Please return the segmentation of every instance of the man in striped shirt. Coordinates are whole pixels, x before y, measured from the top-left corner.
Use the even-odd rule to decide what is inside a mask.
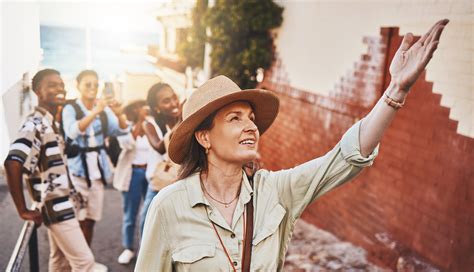
[[[9,153],[4,163],[10,192],[20,216],[23,220],[33,220],[37,226],[44,222],[48,229],[50,248],[49,271],[92,271],[94,266],[94,257],[82,233],[78,222],[75,216],[72,203],[69,199],[70,192],[73,188],[69,179],[65,158],[63,153],[64,147],[64,141],[59,133],[55,118],[59,107],[65,103],[65,95],[64,84],[58,71],[51,69],[40,70],[33,78],[32,88],[37,95],[39,103],[35,110],[25,121],[19,132],[18,138],[12,143]],[[23,176],[25,176],[33,200],[37,202],[39,209],[29,210],[26,206],[23,190]]]

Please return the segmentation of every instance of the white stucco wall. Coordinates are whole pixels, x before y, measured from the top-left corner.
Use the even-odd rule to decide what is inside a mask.
[[[0,57],[1,61],[0,94],[0,161],[3,161],[7,153],[11,137],[15,135],[20,123],[20,93],[16,84],[22,79],[23,73],[30,72],[30,79],[38,68],[40,57],[39,19],[38,4],[34,2],[1,2],[0,15],[1,13],[1,31],[0,36],[1,44]]]
[[[469,0],[434,0],[356,1],[351,0],[339,1],[299,1],[286,0],[277,2],[285,8],[283,24],[279,30],[276,42],[277,50],[287,71],[290,84],[298,88],[325,94],[332,90],[335,83],[347,72],[366,50],[366,46],[362,42],[362,36],[377,36],[381,26],[400,26],[400,34],[411,32],[418,36],[425,33],[433,23],[442,18],[447,18],[451,20],[444,32],[439,48],[427,69],[427,79],[434,82],[433,91],[442,94],[442,105],[451,108],[450,118],[459,121],[458,133],[474,137],[474,35],[473,2]]]

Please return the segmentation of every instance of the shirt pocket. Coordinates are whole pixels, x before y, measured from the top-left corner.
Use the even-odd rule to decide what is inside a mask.
[[[175,250],[172,254],[172,259],[174,268],[178,271],[197,271],[201,269],[208,268],[210,263],[212,263],[212,260],[216,253],[216,248],[215,244],[199,244],[195,245],[191,245]]]
[[[286,213],[286,211],[281,204],[277,203],[277,205],[264,217],[266,217],[262,226],[256,229],[255,237],[252,242],[253,246],[257,246],[259,243],[275,233],[278,229]]]

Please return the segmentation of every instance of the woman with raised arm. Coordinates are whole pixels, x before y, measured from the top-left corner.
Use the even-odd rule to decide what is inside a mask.
[[[371,165],[377,153],[379,142],[398,110],[402,107],[410,88],[425,68],[437,47],[440,36],[448,20],[440,20],[414,44],[411,32],[406,35],[390,66],[392,81],[383,95],[368,115],[349,129],[335,147],[325,155],[291,169],[273,172],[260,169],[251,176],[247,176],[242,167],[256,158],[259,136],[268,129],[277,115],[279,103],[277,96],[264,90],[242,90],[228,78],[219,76],[206,82],[195,91],[184,105],[182,122],[173,133],[169,147],[169,156],[175,162],[181,164],[181,180],[165,188],[154,198],[147,217],[140,251],[135,271],[142,271],[269,271],[282,270],[286,251],[296,220],[310,203],[332,189],[352,179],[365,167]]]
[[[153,85],[149,90],[147,96],[147,102],[150,109],[151,116],[148,116],[145,120],[143,128],[149,142],[156,152],[152,153],[148,161],[148,166],[146,172],[146,177],[150,184],[151,183],[158,163],[166,159],[166,151],[164,143],[164,136],[181,121],[181,108],[179,102],[178,96],[170,85],[166,83],[161,82]],[[140,223],[140,229],[143,230],[144,223],[148,208],[153,198],[158,192],[149,184],[142,209]]]
[[[115,170],[113,181],[113,186],[122,193],[122,206],[123,210],[122,229],[122,245],[124,249],[117,259],[118,263],[123,264],[128,264],[135,256],[135,252],[134,243],[136,220],[142,199],[144,200],[148,186],[148,182],[145,174],[148,167],[148,162],[150,155],[154,152],[144,132],[144,122],[149,113],[149,108],[145,100],[136,100],[128,104],[123,110],[129,122],[131,122],[131,132],[125,135],[116,137],[120,145],[121,150]]]

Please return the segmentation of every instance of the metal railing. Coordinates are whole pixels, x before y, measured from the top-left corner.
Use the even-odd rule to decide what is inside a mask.
[[[6,272],[15,272],[20,271],[21,266],[26,253],[28,247],[29,256],[30,270],[32,272],[39,271],[39,260],[38,249],[37,228],[33,221],[26,221],[23,226],[13,251],[6,269]],[[36,208],[34,204],[33,209]]]

